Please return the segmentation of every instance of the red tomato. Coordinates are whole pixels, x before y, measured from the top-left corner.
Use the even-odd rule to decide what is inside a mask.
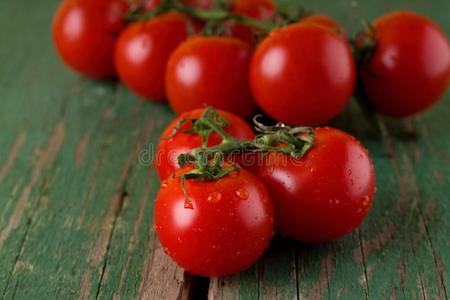
[[[119,0],[65,0],[60,6],[54,18],[52,28],[53,41],[59,54],[66,64],[83,75],[99,79],[112,78],[116,75],[113,56],[115,42],[119,33],[123,28],[124,24],[122,19],[128,9],[127,1]]]
[[[168,13],[147,21],[139,22],[132,24],[126,29],[121,34],[116,45],[115,56],[115,62],[119,77],[123,83],[136,93],[146,98],[158,100],[164,100],[166,96],[164,84],[166,66],[170,55],[182,41],[186,39],[191,28],[190,20],[184,15],[177,13]]]
[[[168,63],[166,75],[166,87],[169,103],[177,114],[207,105],[235,113],[243,118],[251,115],[255,108],[248,84],[248,73],[252,49],[250,45],[237,39],[229,37],[203,36],[193,36],[183,43],[174,51]]]
[[[185,185],[192,208],[186,207],[184,194],[182,189],[180,176],[192,168],[188,167],[179,170],[174,176],[170,176],[167,181],[163,183],[156,199],[154,213],[155,230],[166,252],[183,268],[194,274],[202,276],[224,276],[243,271],[252,265],[262,254],[267,247],[273,234],[274,220],[272,203],[266,190],[260,181],[248,171],[242,170],[234,172],[216,181],[209,181],[187,180]]]
[[[422,111],[431,106],[439,100],[446,90],[450,82],[450,47],[446,35],[435,23],[423,16],[410,12],[395,12],[384,16],[374,22],[376,48],[367,62],[362,66],[361,71],[364,86],[368,96],[378,112],[393,117],[406,117]]]
[[[260,45],[255,52],[250,69],[250,83],[253,94],[260,107],[273,118],[289,124],[298,125],[314,125],[326,122],[343,110],[352,95],[355,84],[355,67],[352,54],[346,41],[326,28],[312,24],[298,23],[273,31]]]
[[[276,11],[276,7],[274,3],[270,0],[233,0],[231,8],[232,12],[235,13],[251,17],[260,21],[267,21],[272,19]],[[252,44],[254,43],[254,35],[257,31],[247,26],[239,24],[234,24],[231,28],[231,34],[234,36]]]
[[[343,29],[339,23],[337,21],[326,15],[318,14],[313,14],[301,19],[302,24],[309,23],[314,24],[325,27],[326,28],[336,33],[345,37],[345,34],[343,33]]]
[[[374,168],[367,150],[353,137],[341,131],[330,128],[319,128],[315,130],[316,136],[316,142],[302,159],[294,159],[279,153],[270,153],[259,166],[256,173],[268,190],[273,201],[276,213],[277,224],[282,234],[304,242],[322,242],[338,238],[348,233],[360,225],[371,205],[376,190]]]
[[[186,153],[196,148],[202,147],[202,140],[199,135],[184,133],[179,131],[174,134],[174,130],[181,120],[186,119],[198,119],[202,114],[205,109],[197,109],[182,114],[175,119],[169,124],[161,135],[157,150],[155,164],[159,177],[162,180],[166,178],[179,168],[177,158],[179,154]],[[230,123],[224,130],[237,139],[253,139],[255,135],[251,127],[242,119],[232,114],[225,111],[218,110],[218,113]],[[207,146],[214,146],[220,144],[222,138],[214,132],[209,137]],[[193,123],[188,123],[186,127],[181,129],[189,129]]]

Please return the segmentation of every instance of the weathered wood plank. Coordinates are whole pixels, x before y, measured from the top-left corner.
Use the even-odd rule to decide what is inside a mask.
[[[153,169],[139,161],[138,153],[156,140],[163,127],[174,116],[165,105],[142,103],[122,87],[112,83],[95,82],[74,75],[59,62],[50,43],[49,28],[52,14],[59,0],[29,2],[5,0],[0,2],[0,134],[0,288],[1,298],[36,299],[91,299],[95,298],[116,299],[186,299],[200,297],[193,290],[206,294],[202,287],[208,282],[193,277],[176,267],[163,252],[152,229],[153,200],[159,185]],[[263,258],[249,270],[235,276],[211,280],[208,297],[212,299],[310,299],[325,298],[362,299],[367,298],[448,299],[449,233],[450,142],[449,134],[450,92],[444,101],[427,113],[405,121],[395,121],[379,117],[376,125],[366,122],[355,103],[333,124],[358,136],[369,149],[375,161],[379,188],[373,209],[361,229],[337,241],[321,245],[306,245],[279,238],[275,240]],[[301,1],[308,8],[328,13],[340,20],[353,31],[357,28],[359,15],[373,18],[391,8],[411,8],[431,16],[450,32],[450,2],[444,0],[422,1],[359,1],[322,1]]]

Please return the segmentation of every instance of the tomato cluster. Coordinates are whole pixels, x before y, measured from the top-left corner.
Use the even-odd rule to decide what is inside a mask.
[[[222,276],[241,271],[249,267],[267,248],[275,229],[282,235],[304,242],[322,242],[338,238],[348,233],[360,225],[370,208],[376,190],[374,168],[367,150],[353,137],[339,130],[326,127],[306,130],[287,126],[266,127],[259,124],[259,135],[255,138],[252,130],[243,120],[233,114],[218,110],[216,116],[209,116],[211,108],[184,113],[170,124],[162,134],[158,147],[155,165],[161,180],[161,187],[155,202],[155,229],[167,253],[181,266],[195,274],[205,276]],[[225,154],[225,162],[216,170],[216,154]],[[216,117],[222,118],[227,122],[218,122]],[[251,159],[242,158],[248,153]],[[298,149],[302,154],[296,155]]]
[[[65,0],[57,11],[53,25],[53,38],[59,54],[68,65],[84,75],[101,79],[117,77],[136,94],[150,100],[167,101],[177,114],[209,105],[232,112],[242,117],[251,117],[257,106],[274,119],[297,125],[320,125],[330,120],[343,110],[356,90],[363,90],[365,97],[379,113],[394,117],[405,117],[423,111],[440,99],[450,83],[450,47],[446,36],[440,28],[429,19],[418,14],[404,11],[390,13],[376,20],[349,43],[342,27],[330,17],[318,14],[302,16],[299,20],[288,19],[277,13],[276,5],[270,0],[232,0],[226,10],[217,10],[213,0],[147,0],[135,0],[133,6],[123,0]],[[258,44],[257,36],[265,36]],[[360,82],[357,88],[357,77]]]
[[[263,254],[275,232],[303,242],[323,242],[341,237],[359,226],[370,208],[376,189],[374,168],[367,150],[353,137],[337,129],[325,127],[291,127],[283,124],[314,126],[324,124],[342,111],[354,94],[363,97],[379,113],[394,117],[406,117],[425,110],[439,100],[450,84],[450,47],[447,37],[433,21],[416,13],[403,11],[387,14],[372,23],[353,39],[349,39],[340,24],[326,15],[312,14],[293,19],[278,12],[272,0],[230,0],[226,6],[224,1],[202,0],[64,0],[55,16],[52,29],[55,46],[64,62],[79,73],[97,79],[119,78],[132,92],[152,101],[166,101],[179,116],[163,132],[157,150],[155,164],[161,183],[154,210],[155,229],[165,250],[178,264],[194,274],[205,276],[223,276],[244,270]],[[258,136],[242,118],[249,118],[258,108],[281,123],[268,127],[255,120]]]

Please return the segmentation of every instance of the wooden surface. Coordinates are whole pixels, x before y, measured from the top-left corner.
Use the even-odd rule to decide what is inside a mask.
[[[0,8],[0,299],[183,299],[208,297],[212,299],[336,299],[449,299],[449,277],[450,111],[450,92],[441,103],[425,114],[403,121],[377,118],[376,126],[364,120],[358,107],[354,104],[332,124],[357,136],[369,149],[374,159],[378,178],[378,192],[371,213],[359,230],[337,241],[321,245],[307,245],[281,239],[275,241],[265,256],[249,270],[233,277],[209,280],[193,277],[176,267],[162,252],[152,228],[153,200],[159,184],[154,170],[138,160],[139,153],[153,143],[173,115],[165,105],[145,103],[116,83],[101,83],[82,78],[66,68],[55,55],[50,38],[50,23],[58,0],[25,1],[1,0]],[[308,8],[326,12],[354,30],[361,14],[371,19],[390,9],[407,8],[422,12],[438,21],[448,34],[450,30],[450,0],[388,1],[311,1],[302,1]]]

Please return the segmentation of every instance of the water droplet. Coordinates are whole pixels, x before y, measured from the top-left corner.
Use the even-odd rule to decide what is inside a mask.
[[[349,182],[352,187],[354,184],[354,183],[353,179],[350,179]]]
[[[310,172],[312,173],[316,170],[313,168],[314,167],[310,168]]]
[[[365,207],[367,207],[369,204],[370,200],[369,196],[365,196],[363,199],[362,205]]]
[[[179,237],[177,237],[177,240],[180,244],[182,241],[183,240]]]
[[[166,179],[162,181],[161,184],[161,188],[166,188],[168,185],[168,180]]]
[[[221,199],[222,198],[222,194],[219,192],[214,192],[212,193],[208,196],[207,201],[211,203],[218,203]]]
[[[247,190],[243,188],[238,189],[236,192],[235,192],[238,197],[242,200],[247,200],[249,198],[249,194]]]
[[[166,247],[165,246],[164,251],[165,253],[170,256],[170,252],[168,248]]]
[[[348,174],[349,176],[352,175],[352,170],[350,169],[348,169]]]

